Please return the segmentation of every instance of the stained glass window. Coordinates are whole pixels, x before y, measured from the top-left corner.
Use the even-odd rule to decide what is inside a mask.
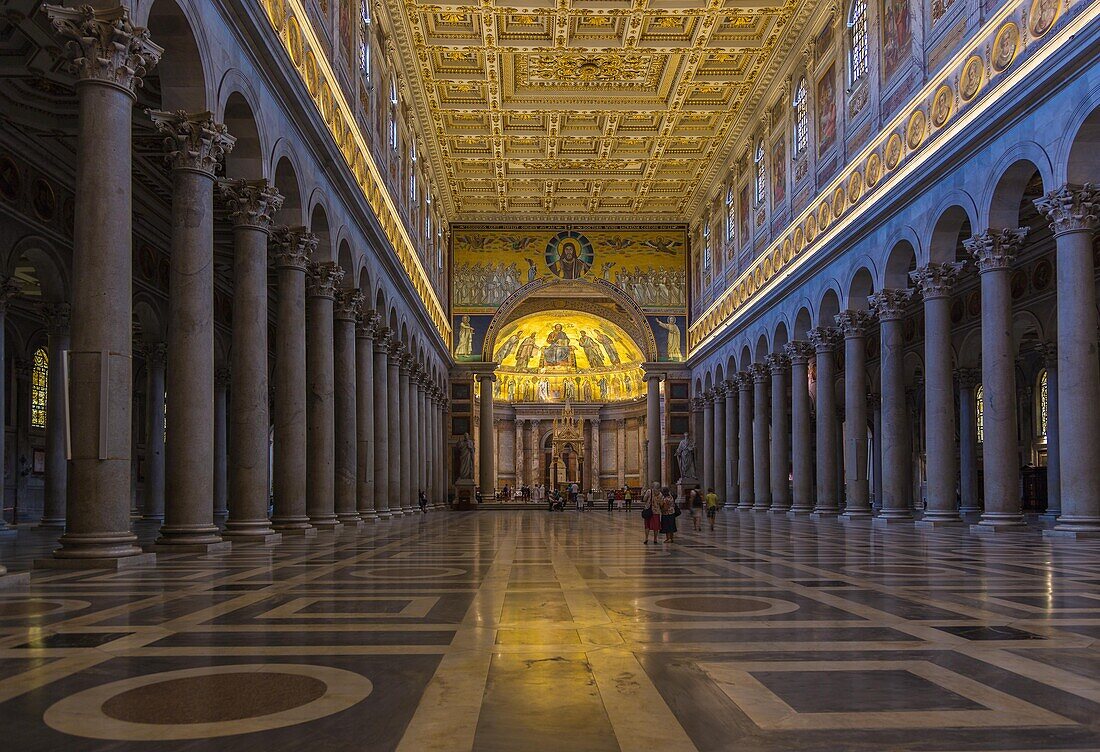
[[[1048,372],[1044,368],[1040,373],[1038,381],[1038,435],[1046,439],[1048,432],[1048,400],[1049,396],[1048,387]]]
[[[984,443],[984,391],[983,386],[979,384],[975,390],[975,406],[977,439],[978,443]]]
[[[795,127],[794,136],[795,150],[796,154],[802,154],[808,144],[809,123],[808,118],[807,83],[804,76],[797,86],[793,102]]]
[[[868,70],[868,28],[866,0],[854,0],[849,15],[849,24],[850,44],[849,63],[850,81],[854,82],[864,77]]]
[[[34,352],[31,379],[31,426],[35,428],[44,429],[46,425],[47,415],[48,376],[49,363],[46,350],[40,347]]]
[[[756,190],[756,202],[758,205],[764,203],[767,193],[767,185],[766,164],[764,142],[762,138],[758,142],[755,154],[756,180],[755,188]]]

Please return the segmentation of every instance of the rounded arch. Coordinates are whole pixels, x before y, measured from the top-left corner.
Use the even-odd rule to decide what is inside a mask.
[[[726,363],[726,374],[727,379],[732,379],[738,370],[735,353],[731,353],[727,356]]]
[[[709,371],[704,375],[703,380],[703,394],[708,393],[712,391],[713,387],[713,382],[711,373]]]
[[[765,358],[769,353],[768,337],[766,333],[762,333],[757,337],[754,355],[754,363],[763,363]]]
[[[303,226],[305,224],[298,171],[290,155],[283,155],[275,163],[274,180],[276,186],[284,198],[283,206],[275,216],[276,223],[293,227]]]
[[[974,234],[974,220],[976,213],[972,204],[953,203],[945,207],[935,219],[928,236],[928,261],[932,264],[965,260],[966,256],[962,242]]]
[[[775,326],[772,337],[772,351],[777,353],[782,352],[784,346],[789,340],[787,324],[781,320]]]
[[[345,273],[342,281],[341,286],[348,289],[356,287],[357,280],[354,271],[354,259],[350,243],[346,237],[339,241],[337,256],[337,263]]]
[[[482,352],[483,360],[490,361],[496,348],[496,341],[502,328],[516,316],[521,305],[534,293],[554,288],[562,287],[562,298],[572,297],[592,299],[602,297],[609,298],[623,310],[634,325],[637,343],[648,361],[657,361],[656,338],[643,312],[634,299],[612,283],[598,278],[592,280],[580,279],[564,282],[555,278],[539,278],[522,286],[508,296],[497,310],[490,323],[484,338]]]
[[[739,370],[742,372],[747,372],[752,364],[753,362],[752,351],[747,343],[742,346],[740,358],[740,366]]]
[[[1074,114],[1074,124],[1081,123],[1075,130],[1071,127],[1066,129],[1066,133],[1074,133],[1073,139],[1068,140],[1068,150],[1063,159],[1059,160],[1059,164],[1064,166],[1065,182],[1073,184],[1095,183],[1100,175],[1100,107],[1097,103],[1100,93],[1094,91],[1088,99],[1087,104]],[[1088,112],[1085,116],[1079,120],[1081,112]]]
[[[194,12],[188,4],[181,4],[174,0],[154,0],[144,25],[149,29],[150,38],[164,50],[161,59],[151,71],[151,76],[157,78],[162,110],[170,111],[182,110],[192,114],[212,110],[208,87],[207,62],[202,53],[209,48],[202,36],[202,19],[189,17]]]
[[[908,289],[912,284],[909,274],[917,268],[917,253],[915,247],[909,239],[902,239],[895,243],[891,249],[884,268],[882,288],[887,289]]]
[[[133,318],[142,342],[146,344],[153,344],[165,342],[166,338],[166,325],[156,301],[143,293],[139,293],[134,299],[133,310]]]
[[[719,385],[723,383],[725,379],[723,366],[720,361],[715,367],[715,386]]]
[[[853,275],[848,285],[848,292],[845,304],[845,310],[866,310],[869,304],[867,299],[875,290],[873,269],[868,260],[865,265],[858,268]]]
[[[840,311],[840,300],[839,295],[835,289],[829,288],[823,294],[821,299],[818,304],[816,326],[833,326],[835,322],[835,317]]]
[[[1036,144],[1020,144],[1004,156],[991,173],[991,181],[985,206],[985,226],[978,231],[986,229],[1015,228],[1021,226],[1021,205],[1037,190],[1040,195],[1051,183],[1050,166],[1046,153]],[[1039,183],[1037,189],[1035,185],[1036,178]]]
[[[804,304],[798,311],[795,317],[792,332],[792,338],[798,340],[806,340],[808,331],[813,328],[812,317],[808,305]]]
[[[260,130],[261,126],[248,95],[239,89],[235,89],[229,92],[221,106],[222,111],[221,118],[230,134],[236,139],[234,147],[225,157],[225,176],[231,178],[258,179],[265,177],[264,153],[263,142]]]
[[[7,275],[17,277],[23,286],[23,295],[36,293],[42,300],[52,302],[63,302],[69,299],[69,289],[68,267],[52,243],[38,236],[30,235],[21,239],[13,246],[6,259],[4,268]]]
[[[1047,341],[1044,335],[1044,330],[1040,319],[1030,310],[1024,309],[1013,312],[1012,327],[1013,341],[1016,354],[1031,347],[1039,346]]]
[[[328,215],[323,204],[318,202],[313,204],[310,215],[309,231],[317,237],[317,248],[312,259],[316,262],[329,262],[333,260],[333,244],[329,227]]]

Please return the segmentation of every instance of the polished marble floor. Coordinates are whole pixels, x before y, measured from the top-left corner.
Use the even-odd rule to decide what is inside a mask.
[[[397,750],[401,752],[611,752],[915,750],[1097,750],[1100,742],[1100,542],[1047,542],[1034,530],[985,539],[957,530],[873,529],[870,524],[786,519],[751,513],[723,512],[715,532],[681,532],[675,545],[643,546],[639,513],[529,511],[421,515],[269,547],[239,546],[222,555],[161,554],[156,568],[121,571],[35,571],[29,589],[0,591],[0,726],[4,748],[19,752],[107,750]],[[21,530],[17,539],[0,541],[0,557],[18,571],[52,546],[46,531]]]

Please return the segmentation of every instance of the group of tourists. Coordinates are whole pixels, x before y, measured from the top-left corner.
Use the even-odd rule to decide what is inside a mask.
[[[662,487],[657,483],[653,483],[651,487],[644,492],[642,498],[642,515],[645,532],[644,544],[648,545],[651,532],[654,544],[658,542],[657,533],[663,534],[665,543],[674,543],[677,530],[676,518],[684,512],[668,487]],[[689,491],[683,505],[691,518],[694,531],[702,531],[702,520],[705,512],[710,530],[714,531],[719,501],[713,488],[708,488],[705,497],[696,488]]]

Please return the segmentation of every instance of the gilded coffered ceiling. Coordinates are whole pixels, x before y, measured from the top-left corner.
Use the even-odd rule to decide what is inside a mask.
[[[447,176],[442,192],[452,219],[513,219],[534,214],[595,218],[631,216],[640,219],[687,218],[721,166],[728,164],[733,139],[758,123],[750,117],[817,0],[496,0],[450,4],[386,0],[405,74],[416,71],[408,90],[429,142],[425,144],[438,174]]]

